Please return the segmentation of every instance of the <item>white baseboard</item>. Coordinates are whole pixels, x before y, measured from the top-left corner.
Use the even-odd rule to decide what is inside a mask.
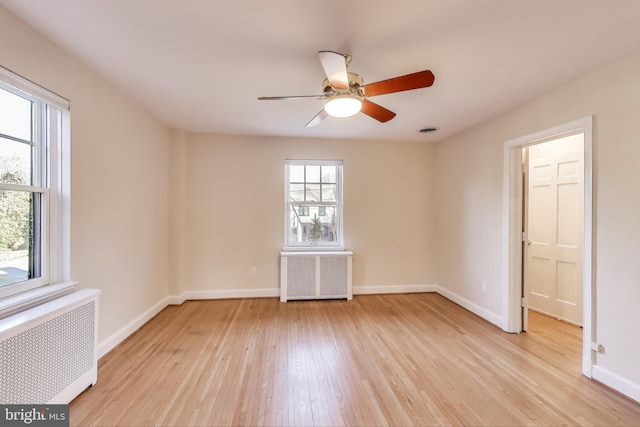
[[[385,286],[357,286],[353,287],[353,291],[354,295],[381,294],[389,294],[414,293],[437,292],[438,286],[436,285],[387,285]]]
[[[244,298],[255,298],[276,297],[280,297],[280,288],[265,288],[263,289],[245,289],[223,290],[192,291],[187,291],[184,295],[186,300],[219,299]]]
[[[169,296],[167,300],[168,305],[180,305],[184,303],[187,299],[187,292],[183,292],[181,295],[177,295]]]
[[[167,297],[157,303],[112,335],[98,344],[98,358],[102,357],[114,348],[141,327],[165,308],[168,304],[169,298]]]
[[[634,400],[640,403],[640,385],[632,382],[598,365],[592,366],[592,378],[600,382],[605,385],[614,389]]]
[[[504,323],[503,318],[488,310],[456,294],[442,287],[438,286],[437,293],[468,310],[487,321],[497,326],[502,328]]]

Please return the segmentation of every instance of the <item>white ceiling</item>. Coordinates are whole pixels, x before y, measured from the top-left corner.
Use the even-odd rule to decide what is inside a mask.
[[[452,135],[591,70],[640,50],[640,0],[340,0],[315,1],[297,0],[0,0],[1,4],[102,74],[169,126],[195,132],[318,137],[432,141]],[[309,95],[322,93],[323,70],[315,53],[320,50],[332,50],[353,55],[349,69],[361,75],[369,83],[430,68],[436,77],[433,87],[381,96],[371,99],[398,114],[388,123],[379,123],[363,114],[347,119],[329,118],[313,129],[304,126],[322,107],[322,101],[309,99],[290,101],[257,101],[258,96]],[[441,128],[436,134],[418,134],[417,129],[430,126]]]

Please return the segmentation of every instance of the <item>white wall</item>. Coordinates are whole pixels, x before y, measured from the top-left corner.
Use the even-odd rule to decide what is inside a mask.
[[[436,277],[433,208],[434,201],[433,174],[433,145],[395,142],[309,139],[187,134],[185,143],[181,132],[174,132],[173,150],[186,149],[185,173],[173,172],[174,177],[184,175],[186,182],[185,206],[180,227],[184,230],[183,271],[175,292],[272,289],[279,287],[279,254],[284,242],[284,159],[339,159],[344,161],[344,234],[346,247],[354,252],[354,287],[381,286],[433,285]],[[252,266],[257,267],[258,275],[250,276]]]
[[[636,261],[640,250],[640,191],[640,169],[637,164],[640,154],[639,128],[640,104],[640,55],[635,55],[569,83],[513,110],[436,145],[436,180],[438,184],[436,223],[438,227],[438,283],[450,291],[473,302],[500,317],[507,316],[502,311],[501,261],[502,257],[502,225],[503,146],[506,141],[594,114],[594,226],[596,303],[595,330],[597,340],[607,351],[597,356],[598,368],[621,380],[635,392],[640,391],[640,365],[637,358],[640,353],[640,333],[635,326],[640,324],[640,312],[637,308],[640,300],[640,264]],[[481,281],[488,281],[488,292],[481,291]]]
[[[101,289],[99,342],[106,342],[137,318],[163,301],[168,293],[169,259],[168,253],[169,207],[168,185],[169,179],[169,129],[136,105],[108,82],[0,7],[0,64],[70,100],[71,114],[72,199],[71,204],[71,277],[85,287]]]

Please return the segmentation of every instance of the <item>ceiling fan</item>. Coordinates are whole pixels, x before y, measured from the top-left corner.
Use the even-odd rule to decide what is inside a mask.
[[[323,82],[323,94],[319,95],[260,97],[259,100],[279,100],[312,99],[325,100],[325,107],[312,120],[307,123],[306,127],[316,126],[329,116],[338,117],[349,117],[361,112],[381,122],[386,122],[395,117],[395,113],[367,99],[374,96],[428,87],[432,85],[435,77],[430,70],[426,70],[381,81],[364,85],[364,80],[360,75],[346,70],[352,59],[350,55],[329,51],[318,51],[319,59],[327,77]]]

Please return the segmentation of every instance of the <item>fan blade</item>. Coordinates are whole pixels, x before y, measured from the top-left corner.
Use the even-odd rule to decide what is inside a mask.
[[[305,125],[305,127],[312,127],[317,125],[321,123],[324,119],[328,117],[328,114],[323,108],[314,118]]]
[[[330,83],[333,88],[342,89],[349,89],[349,84],[345,56],[339,53],[331,51],[319,51],[318,53],[321,64]]]
[[[306,99],[316,99],[321,100],[326,99],[326,95],[304,95],[302,96],[287,96],[265,97],[259,97],[258,100],[285,100]]]
[[[381,106],[366,99],[362,100],[362,107],[361,112],[381,122],[386,122],[394,118],[396,115],[395,113]]]
[[[422,71],[381,81],[365,85],[363,88],[365,96],[373,96],[397,92],[421,88],[432,86],[435,78],[433,74],[430,70]]]

